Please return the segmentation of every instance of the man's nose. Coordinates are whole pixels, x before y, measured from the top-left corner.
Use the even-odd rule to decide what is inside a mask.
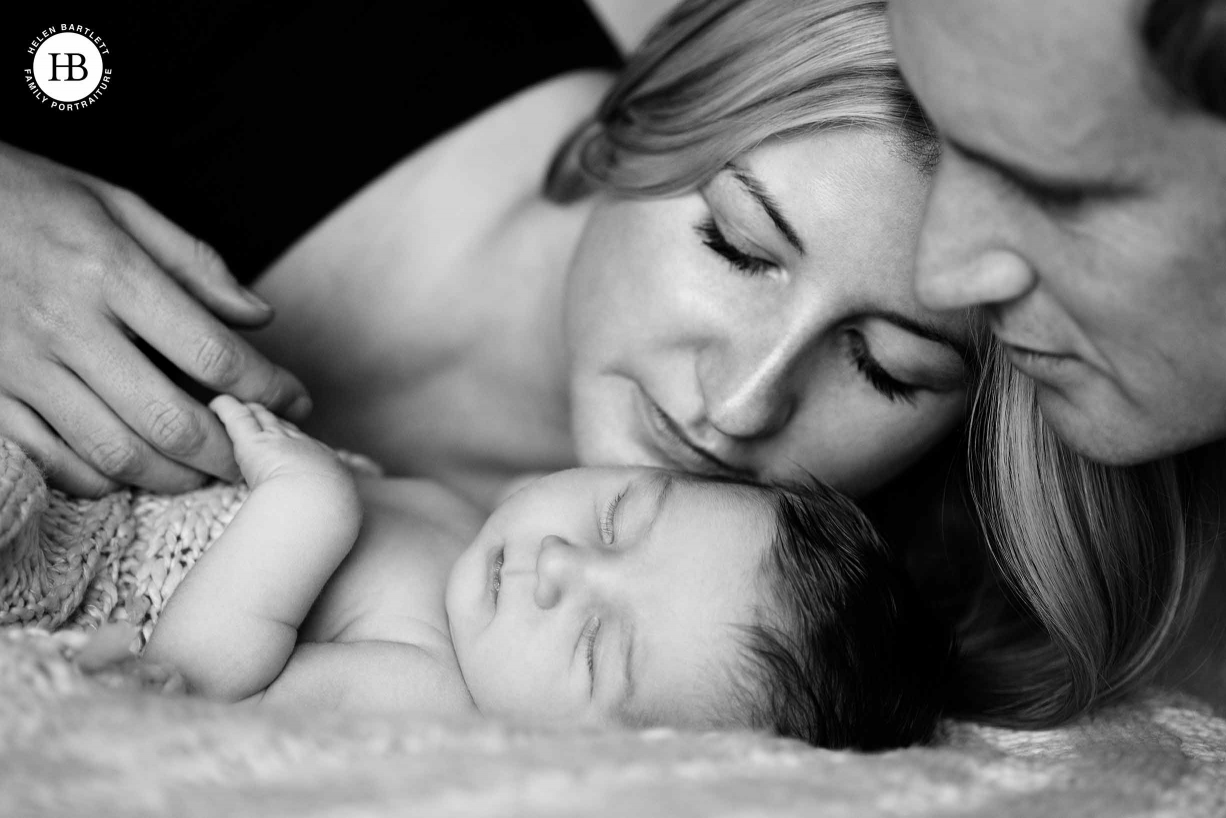
[[[1035,276],[1029,264],[1020,256],[1012,251],[995,249],[983,251],[964,259],[943,261],[939,255],[926,253],[922,248],[916,266],[916,295],[924,306],[936,310],[950,310],[1011,302],[1023,296],[1034,287]]]
[[[588,550],[577,546],[559,536],[547,535],[542,541],[536,564],[537,580],[534,595],[537,606],[543,609],[553,608],[569,595],[575,593],[583,581],[586,563],[590,556],[584,552]]]
[[[917,249],[915,268],[915,288],[918,299],[925,307],[936,310],[949,310],[1005,303],[1021,298],[1037,284],[1037,275],[1031,262],[1016,249],[1025,217],[985,176],[986,171],[973,167],[963,158],[953,154],[943,159],[929,196]]]

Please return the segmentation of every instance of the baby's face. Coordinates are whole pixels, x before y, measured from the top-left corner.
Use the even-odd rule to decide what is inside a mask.
[[[535,724],[662,724],[699,728],[718,725],[728,709],[729,681],[742,654],[735,625],[755,622],[753,607],[763,599],[758,566],[772,539],[773,521],[764,497],[747,488],[691,481],[662,470],[635,468],[591,468],[555,473],[528,485],[499,506],[452,570],[445,595],[452,640],[468,688],[480,712]]]

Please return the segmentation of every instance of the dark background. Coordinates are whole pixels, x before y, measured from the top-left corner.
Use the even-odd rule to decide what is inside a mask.
[[[238,277],[249,280],[325,214],[389,166],[441,132],[524,87],[569,69],[618,65],[616,49],[581,0],[549,0],[527,3],[470,1],[216,2],[212,1],[48,4],[41,10],[5,11],[0,26],[0,139],[134,190],[171,219],[217,248]],[[31,66],[30,42],[44,29],[66,23],[90,27],[111,49],[104,65],[114,70],[110,84],[93,105],[74,111],[55,111],[28,91],[24,71]]]

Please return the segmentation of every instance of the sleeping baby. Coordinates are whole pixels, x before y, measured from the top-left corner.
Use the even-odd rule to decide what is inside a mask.
[[[764,729],[826,747],[882,748],[926,740],[935,725],[952,647],[949,633],[928,615],[883,544],[853,504],[819,484],[782,488],[647,468],[579,468],[544,476],[511,493],[489,516],[437,484],[420,480],[356,479],[332,450],[261,407],[221,395],[211,404],[232,438],[237,462],[251,490],[246,502],[170,598],[145,650],[145,659],[179,670],[192,691],[216,699],[320,708],[474,713],[526,725]]]

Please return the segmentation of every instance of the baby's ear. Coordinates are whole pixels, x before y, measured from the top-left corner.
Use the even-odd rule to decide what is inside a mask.
[[[16,444],[6,438],[0,438],[0,553],[9,552],[6,556],[19,558],[24,551],[23,542],[37,548],[37,535],[40,517],[48,502],[48,490],[40,469]]]

